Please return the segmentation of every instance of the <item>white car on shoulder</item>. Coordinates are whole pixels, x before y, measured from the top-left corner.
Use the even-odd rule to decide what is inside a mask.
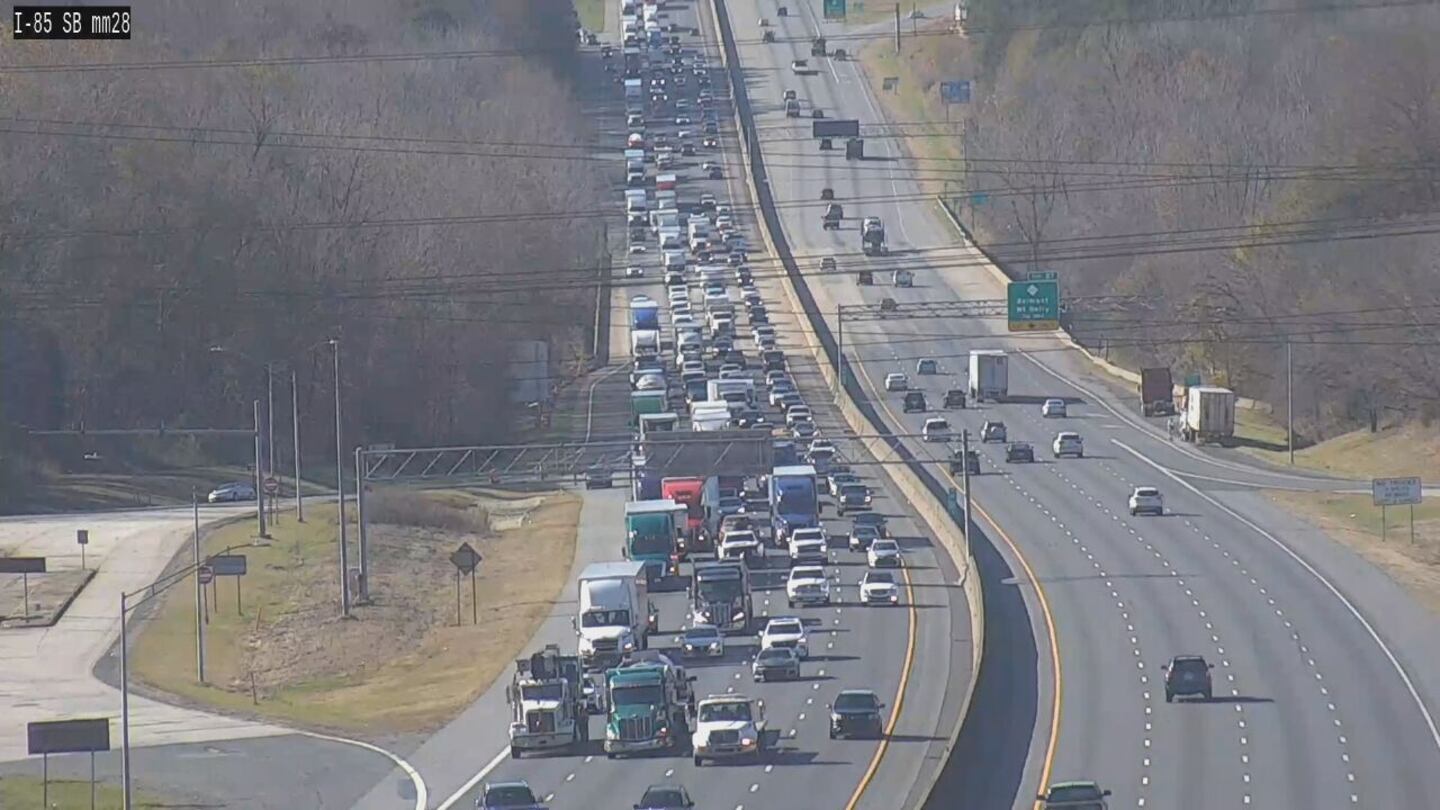
[[[867,552],[867,563],[870,568],[891,567],[898,567],[901,563],[901,552],[897,542],[893,539],[882,538],[872,541]]]
[[[808,637],[802,620],[797,617],[778,617],[770,619],[759,635],[760,649],[763,650],[775,647],[787,647],[795,650],[802,659],[808,657]]]
[[[899,592],[896,576],[893,572],[876,570],[871,570],[866,572],[860,582],[860,594],[862,604],[870,605],[874,604],[889,605],[898,604]]]
[[[826,605],[830,604],[830,586],[823,567],[806,565],[792,568],[786,583],[788,605],[793,608],[798,604],[815,604]]]
[[[1129,513],[1133,516],[1143,513],[1158,515],[1164,515],[1164,505],[1163,496],[1157,487],[1140,486],[1134,488],[1128,502]]]

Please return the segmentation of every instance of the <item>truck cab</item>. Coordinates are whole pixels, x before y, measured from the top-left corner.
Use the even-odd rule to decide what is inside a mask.
[[[693,676],[687,675],[684,669],[662,654],[653,652],[633,657],[631,661],[606,673],[606,688],[609,708],[603,747],[609,759],[619,755],[683,747],[690,732],[690,720],[694,713]]]
[[[691,739],[694,764],[698,767],[708,760],[747,758],[761,761],[768,752],[767,729],[763,704],[740,694],[710,695],[699,702],[696,713],[695,730]]]
[[[744,565],[733,562],[719,561],[714,563],[697,563],[690,587],[690,617],[694,623],[714,625],[723,632],[747,633],[752,613],[752,598],[748,571]]]
[[[589,740],[589,732],[583,684],[583,670],[579,656],[561,655],[558,646],[552,644],[526,658],[516,659],[512,681],[505,693],[512,713],[509,734],[512,758],[520,758],[525,751],[578,746]]]

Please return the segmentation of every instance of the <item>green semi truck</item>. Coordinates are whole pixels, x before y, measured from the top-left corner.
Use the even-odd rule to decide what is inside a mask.
[[[665,750],[680,752],[689,744],[695,709],[695,700],[692,685],[696,679],[663,654],[655,651],[642,651],[635,654],[624,665],[606,672],[606,685],[608,712],[603,747],[609,759],[620,755]]]
[[[627,559],[644,563],[648,582],[654,583],[666,576],[679,576],[678,537],[684,525],[685,506],[670,500],[629,501],[625,506],[625,545],[623,552]]]

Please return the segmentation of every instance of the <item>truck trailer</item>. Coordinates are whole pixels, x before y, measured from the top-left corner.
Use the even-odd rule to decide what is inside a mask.
[[[648,595],[648,585],[644,563],[639,561],[615,561],[589,564],[577,579],[578,609],[575,625],[581,661],[587,669],[602,669],[615,665],[625,656],[648,646],[648,638],[658,620]]]
[[[1186,441],[1197,443],[1220,443],[1234,436],[1236,395],[1228,389],[1212,386],[1191,386],[1186,391],[1185,406],[1181,428],[1181,436]]]
[[[1167,367],[1141,368],[1138,389],[1143,416],[1172,415],[1176,414],[1171,370]]]
[[[1003,401],[1008,395],[1008,358],[1004,350],[994,349],[976,349],[969,352],[969,397],[975,401]]]

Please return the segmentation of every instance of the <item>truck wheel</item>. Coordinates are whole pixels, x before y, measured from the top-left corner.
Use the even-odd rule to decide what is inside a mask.
[[[1168,691],[1167,690],[1165,698],[1167,703],[1173,702],[1173,694]]]
[[[522,750],[513,744],[510,748],[511,757],[514,759],[518,759],[522,758]]]
[[[693,763],[696,768],[703,766],[703,759],[699,756],[694,756],[693,759]]]
[[[613,752],[608,752],[607,750],[606,755],[607,760],[613,760],[616,758],[616,754]]]

